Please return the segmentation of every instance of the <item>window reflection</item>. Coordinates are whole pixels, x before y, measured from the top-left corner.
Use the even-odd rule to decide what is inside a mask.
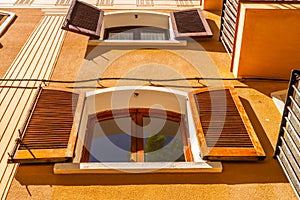
[[[97,122],[94,127],[93,134],[91,141],[90,153],[89,162],[130,162],[131,146],[131,118],[127,118],[121,118],[113,119]]]

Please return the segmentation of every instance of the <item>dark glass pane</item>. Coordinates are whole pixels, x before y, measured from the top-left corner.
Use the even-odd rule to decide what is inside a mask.
[[[91,143],[90,154],[89,162],[129,162],[131,153],[131,118],[120,118],[102,121],[95,124]]]

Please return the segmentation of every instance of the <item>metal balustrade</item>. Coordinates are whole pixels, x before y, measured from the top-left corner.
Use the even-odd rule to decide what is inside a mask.
[[[276,149],[274,154],[274,158],[277,158],[294,190],[299,199],[300,197],[300,90],[300,70],[293,70],[290,80],[287,96],[281,123],[280,128]]]

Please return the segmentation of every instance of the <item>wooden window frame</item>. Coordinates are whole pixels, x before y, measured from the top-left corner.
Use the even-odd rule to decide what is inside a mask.
[[[149,117],[149,109],[143,108],[138,109],[125,109],[109,111],[100,112],[95,115],[93,114],[88,117],[88,123],[84,141],[84,146],[82,151],[81,162],[89,162],[90,153],[88,149],[91,149],[91,144],[93,133],[95,123],[106,120],[125,117],[131,117],[132,119],[131,123],[132,128],[131,137],[131,160],[134,162],[144,162],[143,130],[142,132],[141,128],[143,125],[143,117]],[[159,118],[177,122],[179,123],[184,154],[186,162],[194,162],[189,139],[187,136],[188,132],[184,122],[184,115],[174,112],[155,109],[151,109],[151,117]],[[140,126],[136,126],[136,124]]]

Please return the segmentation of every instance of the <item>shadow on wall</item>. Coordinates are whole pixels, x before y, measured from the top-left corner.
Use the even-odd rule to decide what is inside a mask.
[[[223,45],[219,40],[220,32],[220,30],[215,21],[210,19],[206,19],[210,27],[213,34],[213,36],[212,38],[202,39],[196,39],[196,41],[206,50],[204,51],[214,52],[218,52],[222,53],[222,52],[226,53],[226,51]]]
[[[262,81],[244,81],[241,83],[248,85],[249,88],[252,88],[269,97],[271,97],[271,93],[276,91],[288,89],[288,87],[289,81],[276,81],[278,82],[272,81],[266,81],[268,82]],[[266,82],[268,86],[267,88],[266,86]],[[271,83],[273,84],[270,84]]]
[[[207,21],[213,33],[213,37],[211,38],[198,38],[200,39],[192,38],[183,38],[188,41],[188,46],[178,47],[163,46],[159,47],[153,47],[128,45],[124,46],[94,46],[88,45],[86,52],[85,57],[88,60],[92,60],[97,57],[102,55],[112,50],[127,50],[148,49],[155,49],[176,50],[193,50],[202,51],[219,52],[223,52],[225,53],[226,51],[221,42],[219,42],[219,33],[220,31],[214,20],[207,19]]]
[[[218,9],[220,10],[209,10],[209,12],[210,12],[221,17],[222,15],[222,9]]]
[[[15,178],[23,185],[68,185],[72,186],[81,185],[112,185],[151,184],[235,184],[258,183],[285,183],[287,180],[279,164],[276,159],[273,159],[273,149],[255,113],[247,100],[242,98],[241,101],[248,115],[260,141],[266,153],[266,160],[259,162],[223,162],[223,173],[197,173],[175,174],[165,173],[167,174],[159,174],[155,173],[147,174],[107,174],[99,175],[95,174],[75,175],[53,175],[53,165],[20,165]]]

